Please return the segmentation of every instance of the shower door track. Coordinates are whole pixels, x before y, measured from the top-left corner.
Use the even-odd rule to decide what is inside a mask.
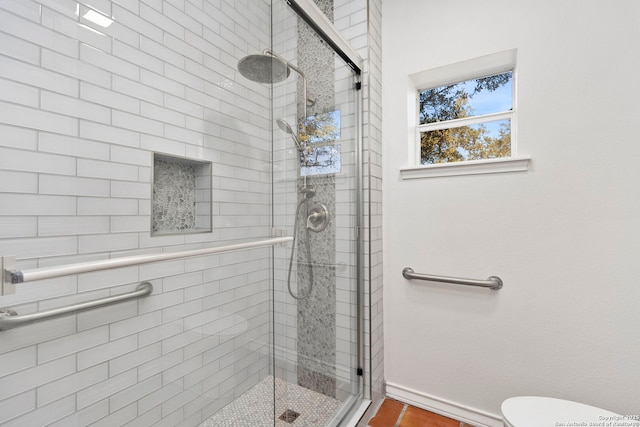
[[[364,61],[361,57],[351,46],[335,28],[331,22],[319,8],[316,4],[309,0],[286,0],[288,5],[318,33],[332,48],[353,70],[357,75],[361,75]]]
[[[71,275],[149,263],[190,257],[221,253],[288,243],[294,239],[290,236],[285,236],[255,241],[208,248],[166,253],[142,255],[109,259],[105,260],[80,263],[22,271],[14,269],[16,258],[12,256],[0,257],[0,265],[2,265],[2,295],[14,294],[16,284]]]

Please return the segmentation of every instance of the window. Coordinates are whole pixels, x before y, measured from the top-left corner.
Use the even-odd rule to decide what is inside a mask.
[[[524,171],[528,170],[529,158],[517,153],[515,133],[516,120],[515,85],[516,50],[512,49],[409,75],[409,111],[409,165],[400,169],[402,179],[424,178],[438,176]]]
[[[419,106],[420,164],[432,164],[498,158],[511,156],[511,126],[513,111],[513,71],[459,82],[419,91]]]

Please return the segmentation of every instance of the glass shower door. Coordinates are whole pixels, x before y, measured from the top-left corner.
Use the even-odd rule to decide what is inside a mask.
[[[273,4],[273,51],[295,69],[285,82],[273,84],[274,119],[274,232],[278,235],[291,235],[295,237],[294,247],[277,247],[274,251],[274,323],[275,423],[280,426],[297,419],[304,425],[323,426],[337,424],[360,394],[362,377],[359,370],[358,309],[358,239],[359,167],[357,77],[352,70],[317,33],[289,8]]]

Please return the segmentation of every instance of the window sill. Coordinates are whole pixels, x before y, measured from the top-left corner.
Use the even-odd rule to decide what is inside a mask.
[[[401,177],[403,180],[410,179],[416,179],[438,177],[498,173],[527,171],[530,161],[530,157],[518,157],[516,158],[506,158],[460,162],[427,165],[411,166],[400,168]]]

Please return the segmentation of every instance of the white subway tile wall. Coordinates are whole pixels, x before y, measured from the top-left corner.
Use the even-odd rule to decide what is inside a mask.
[[[365,199],[370,212],[365,221],[365,229],[369,231],[365,244],[365,268],[368,273],[365,287],[369,293],[367,300],[370,304],[365,311],[365,316],[370,316],[365,323],[365,335],[368,340],[366,354],[371,356],[368,365],[371,370],[370,398],[375,401],[384,399],[384,366],[383,305],[382,292],[383,286],[382,263],[382,99],[382,53],[381,14],[382,0],[369,0],[368,5],[368,16],[369,30],[367,43],[368,47],[366,81],[367,95],[364,108],[365,126],[367,135],[366,151],[364,155],[368,160],[367,183],[365,191]]]
[[[365,297],[364,322],[365,336],[364,365],[365,397],[378,402],[384,397],[382,283],[382,208],[382,144],[381,130],[382,116],[381,101],[382,97],[381,80],[382,57],[381,42],[381,0],[334,0],[335,26],[364,59],[363,88],[363,136],[364,150],[363,154],[364,170],[363,207],[365,211],[363,228],[364,238],[364,267]]]
[[[3,0],[0,4],[0,245],[0,254],[17,256],[20,270],[121,256],[198,248],[271,235],[270,88],[243,79],[234,68],[239,58],[270,46],[270,10],[266,2],[216,1]],[[24,314],[131,291],[140,280],[150,280],[155,292],[147,298],[1,332],[0,352],[0,425],[27,425],[159,425],[196,425],[270,374],[270,249],[260,249],[219,256],[211,256],[91,273],[18,285],[17,294],[0,297],[0,304]],[[154,152],[212,162],[214,231],[191,236],[150,236],[151,170]],[[113,21],[104,28],[94,16]]]

